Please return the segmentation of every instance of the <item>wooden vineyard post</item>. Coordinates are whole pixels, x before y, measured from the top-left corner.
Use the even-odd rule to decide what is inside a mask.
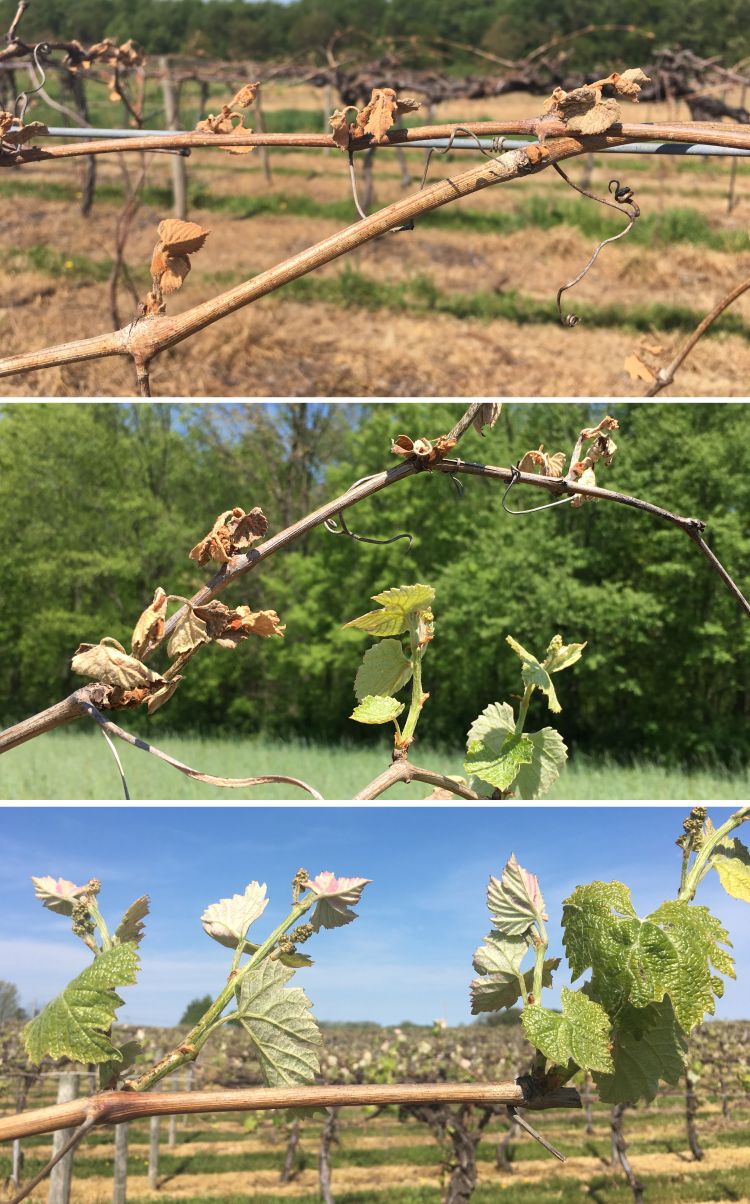
[[[170,155],[171,165],[173,202],[173,212],[176,219],[187,220],[187,174],[185,160],[181,154]],[[175,86],[171,75],[168,56],[161,56],[159,61],[161,72],[166,128],[170,130],[179,130],[179,117]]]
[[[49,1179],[48,1204],[69,1204],[74,1152],[73,1150],[62,1158],[52,1170]],[[57,1099],[58,1104],[67,1103],[77,1098],[79,1082],[77,1073],[63,1073],[59,1077]],[[53,1138],[53,1155],[60,1151],[72,1134],[72,1128],[55,1132]]]
[[[150,1118],[149,1133],[148,1176],[148,1183],[149,1189],[153,1191],[157,1189],[158,1183],[159,1153],[159,1141],[160,1119],[157,1115]]]
[[[128,1146],[128,1122],[114,1125],[115,1137],[115,1145],[112,1204],[126,1204],[127,1194]]]
[[[262,90],[260,87],[256,94],[254,105],[256,127],[259,133],[266,133],[266,128],[265,119],[262,101]],[[260,148],[261,161],[265,180],[268,185],[272,185],[273,181],[270,159],[270,152],[268,147],[264,146]]]

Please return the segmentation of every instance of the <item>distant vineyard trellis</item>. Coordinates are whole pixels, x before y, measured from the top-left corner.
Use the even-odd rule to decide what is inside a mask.
[[[375,239],[411,228],[420,216],[485,188],[553,169],[566,179],[561,164],[568,160],[635,144],[700,145],[744,153],[750,151],[749,113],[744,104],[732,106],[718,94],[731,86],[745,90],[749,79],[743,63],[731,70],[683,51],[661,51],[647,71],[612,72],[591,84],[565,74],[564,57],[549,45],[519,63],[504,63],[503,74],[456,81],[441,73],[404,71],[392,57],[356,67],[338,61],[330,45],[324,69],[295,64],[258,65],[255,81],[244,85],[218,113],[205,115],[211,81],[225,78],[228,68],[163,60],[156,75],[162,90],[166,126],[177,129],[180,117],[178,89],[191,78],[201,87],[195,131],[147,133],[145,57],[130,42],[119,46],[107,39],[88,48],[75,41],[33,45],[22,41],[21,27],[28,0],[22,0],[0,56],[0,81],[4,90],[0,167],[24,168],[79,157],[87,164],[81,205],[89,210],[94,193],[96,156],[117,154],[123,169],[125,200],[118,223],[109,297],[114,331],[41,350],[27,350],[0,360],[0,377],[118,355],[133,361],[140,395],[151,396],[151,366],[160,354],[256,300]],[[358,221],[235,287],[176,315],[168,315],[165,298],[181,285],[190,268],[190,256],[201,249],[209,232],[186,220],[186,192],[183,156],[198,147],[221,148],[233,154],[283,147],[337,150],[349,157]],[[373,154],[432,141],[445,151],[457,139],[467,139],[483,155],[477,165],[430,184],[427,164],[421,186],[400,200],[368,215]],[[59,108],[44,89],[44,72],[58,69],[72,100],[62,108],[79,126],[87,125],[86,78],[108,87],[110,98],[122,104],[133,137],[90,138],[64,145],[36,145],[46,128],[23,118],[33,92]],[[162,222],[151,267],[152,287],[147,297],[139,297],[124,256],[127,238],[143,192],[148,152],[172,153],[176,217]],[[324,88],[327,103],[337,92],[343,107],[330,114],[331,133],[283,134],[266,131],[261,96],[263,80],[304,79]],[[509,120],[401,127],[402,116],[421,107],[420,94],[429,109],[441,99],[500,95],[510,90],[542,91],[554,87],[541,115]],[[712,310],[670,363],[656,371],[643,364],[638,370],[651,396],[667,386],[701,335],[750,285],[743,279]],[[622,105],[643,96],[685,98],[695,119],[689,122],[640,123],[624,120]],[[627,223],[614,239],[629,231],[641,212],[631,190],[615,181],[608,197],[599,197],[573,183],[577,191],[618,211]],[[559,284],[558,308],[562,322],[573,327],[579,319],[561,309],[561,295],[586,273],[609,238],[595,247],[591,259],[574,281]],[[365,205],[358,199],[354,160],[365,151]],[[123,282],[131,297],[131,320],[124,319],[117,293]],[[14,93],[19,67],[27,64],[32,81],[27,90]],[[256,133],[245,127],[245,109],[253,108]],[[124,162],[135,155],[139,170],[133,173]]]

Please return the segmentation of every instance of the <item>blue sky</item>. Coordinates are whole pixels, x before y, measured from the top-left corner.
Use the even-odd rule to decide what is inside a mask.
[[[551,953],[562,954],[559,924],[562,900],[580,882],[617,878],[631,887],[636,908],[642,915],[676,892],[680,852],[674,845],[684,813],[680,807],[554,808],[215,808],[5,808],[2,813],[2,857],[0,861],[0,978],[17,983],[24,1005],[43,1004],[86,964],[90,954],[69,931],[69,921],[44,909],[35,899],[29,876],[50,874],[82,883],[95,875],[104,882],[99,905],[114,925],[127,905],[144,892],[152,897],[139,986],[123,990],[122,1019],[133,1023],[168,1025],[178,1021],[188,1000],[220,989],[232,955],[205,935],[198,919],[205,906],[240,890],[251,880],[267,881],[271,904],[253,929],[254,939],[265,936],[288,910],[289,882],[297,868],[373,878],[358,907],[359,919],[345,928],[321,932],[306,946],[317,964],[300,975],[320,1020],[431,1021],[442,1016],[452,1024],[470,1021],[468,998],[472,954],[489,927],[484,898],[488,875],[499,873],[510,852],[539,877],[550,917]],[[716,1014],[725,1018],[748,1018],[747,994],[750,977],[750,929],[747,906],[727,898],[713,873],[703,884],[698,901],[708,905],[731,932],[740,983],[730,982]],[[560,974],[549,998],[554,1005],[568,976]],[[710,809],[717,825],[731,813],[725,807]]]

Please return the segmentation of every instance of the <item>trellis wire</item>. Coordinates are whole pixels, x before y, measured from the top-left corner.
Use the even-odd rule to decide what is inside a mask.
[[[750,157],[750,149],[708,145],[696,142],[677,143],[669,142],[635,142],[630,144],[608,147],[596,152],[603,154],[647,154],[689,156],[717,156]],[[48,136],[52,138],[104,139],[122,139],[141,138],[145,136],[170,137],[180,133],[190,133],[195,131],[163,130],[138,130],[119,128],[82,127],[48,127]],[[486,150],[499,152],[538,144],[536,139],[506,138],[501,139],[491,138],[455,138],[450,145],[450,150]],[[422,150],[447,148],[450,140],[446,137],[379,144],[378,149],[394,148]],[[307,148],[299,147],[289,148],[298,151]],[[282,146],[273,149],[287,149]]]

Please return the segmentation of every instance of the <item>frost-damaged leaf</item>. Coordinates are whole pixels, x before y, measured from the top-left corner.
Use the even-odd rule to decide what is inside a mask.
[[[351,132],[354,137],[370,135],[374,144],[381,144],[388,141],[388,132],[394,124],[398,116],[404,113],[418,110],[421,106],[421,102],[409,97],[399,98],[393,88],[373,88],[370,100],[366,106],[358,112]]]
[[[365,652],[363,661],[357,672],[355,683],[355,694],[360,701],[369,696],[389,696],[395,694],[407,684],[412,676],[412,667],[410,662],[404,655],[401,643],[394,639],[384,639],[378,644],[373,645]]]
[[[539,469],[540,476],[558,478],[563,476],[567,457],[561,451],[552,455],[544,451],[544,446],[542,443],[537,450],[529,450],[518,463],[517,467],[522,472],[531,473]]]
[[[331,871],[323,871],[308,882],[308,889],[318,896],[311,919],[314,930],[318,932],[321,928],[335,928],[349,923],[356,918],[356,913],[350,909],[359,901],[364,887],[372,881],[364,878],[345,877],[337,878]]]
[[[154,692],[150,694],[146,700],[148,714],[152,714],[167,702],[172,696],[183,679],[182,675],[176,674],[163,684]]]
[[[653,383],[656,379],[656,374],[635,352],[626,358],[623,365],[631,380],[639,380],[649,384]]]
[[[578,483],[585,487],[595,487],[597,483],[595,473],[593,467],[583,468],[578,477]],[[573,498],[571,505],[576,508],[580,508],[584,503],[597,500],[577,493]]]
[[[687,1032],[715,1008],[715,998],[723,994],[723,981],[711,973],[711,968],[734,978],[733,957],[720,945],[729,943],[725,929],[707,908],[676,901],[667,902],[642,921],[634,911],[629,889],[620,882],[596,882],[578,887],[563,905],[564,942],[573,979],[591,967],[590,994],[613,1013],[626,1002],[641,1008],[670,996],[679,1024]]]
[[[606,1011],[580,991],[574,991],[564,987],[561,992],[562,1014],[537,1006],[525,1007],[521,1018],[526,1035],[532,1045],[558,1066],[565,1067],[571,1059],[582,1069],[611,1073],[614,1069],[610,1045],[611,1023]]]
[[[544,666],[550,674],[561,671],[573,665],[581,658],[583,651],[587,645],[587,642],[564,645],[559,634],[554,636],[547,648],[544,662]]]
[[[144,919],[149,913],[149,896],[141,896],[127,909],[114,934],[114,940],[119,944],[133,943],[137,947],[144,935]]]
[[[263,914],[269,901],[266,895],[267,888],[265,883],[261,885],[257,881],[253,881],[246,886],[244,893],[233,895],[207,907],[200,919],[207,934],[219,943],[235,950],[253,922]]]
[[[644,1008],[624,1007],[617,1016],[613,1049],[614,1072],[610,1074],[595,1074],[595,1081],[602,1101],[608,1103],[649,1101],[656,1097],[661,1080],[674,1086],[684,1072],[687,1050],[687,1040],[675,1017],[669,997],[659,1003],[653,1003]]]
[[[512,732],[499,739],[489,736],[483,741],[470,741],[464,763],[465,770],[503,791],[509,789],[517,777],[521,765],[531,762],[533,754],[533,743],[527,734]]]
[[[319,1050],[322,1045],[322,1038],[310,1010],[310,1002],[302,988],[284,986],[294,974],[292,970],[268,959],[242,979],[237,994],[238,1019],[254,1043],[266,1086],[277,1087],[312,1083],[319,1070]]]
[[[394,698],[386,696],[365,696],[349,717],[360,723],[370,725],[381,725],[395,720],[405,710],[405,705]]]
[[[161,587],[157,587],[153,600],[140,616],[134,628],[131,644],[133,654],[136,658],[141,659],[155,648],[163,637],[167,602],[167,595]]]
[[[342,150],[347,151],[351,140],[350,127],[348,121],[348,113],[352,111],[356,112],[356,106],[348,106],[342,110],[335,110],[329,119],[329,123],[331,127],[334,143]]]
[[[638,68],[621,73],[614,73],[603,79],[567,92],[558,86],[543,106],[548,115],[564,123],[570,131],[586,134],[602,134],[621,119],[621,110],[617,98],[603,98],[602,92],[605,86],[611,87],[619,98],[637,102],[642,83],[648,82],[648,77]]]
[[[112,988],[134,984],[139,966],[135,944],[121,944],[103,952],[30,1022],[23,1030],[22,1039],[30,1060],[37,1066],[46,1054],[55,1059],[67,1057],[74,1061],[85,1063],[117,1062],[122,1055],[112,1043],[108,1031],[115,1020],[116,1010],[124,1003]]]
[[[183,654],[192,652],[203,644],[209,641],[205,622],[196,613],[188,603],[182,610],[167,645],[167,652],[170,657],[175,658]]]
[[[268,528],[268,521],[260,508],[256,507],[246,514],[239,506],[219,514],[211,530],[189,553],[189,557],[202,565],[212,560],[222,563],[229,563],[234,554],[256,542],[265,534]]]
[[[494,428],[502,410],[502,402],[488,402],[480,404],[480,408],[475,416],[473,422],[474,429],[481,435],[484,435],[484,427]]]
[[[121,687],[125,690],[162,683],[162,677],[150,669],[139,660],[125,652],[118,642],[106,637],[98,644],[81,644],[72,658],[71,665],[73,672],[84,676],[88,676],[106,684]]]
[[[535,656],[524,649],[512,636],[508,635],[505,640],[522,661],[522,679],[526,686],[532,685],[541,690],[547,696],[549,709],[554,713],[559,713],[562,709],[557,698],[555,690],[548,672]]]
[[[5,111],[0,111],[0,140],[16,148],[25,144],[35,137],[48,134],[48,129],[46,125],[40,122],[36,121],[25,124],[12,113]],[[17,128],[12,130],[14,123]]]
[[[711,865],[716,869],[723,887],[731,896],[745,902],[750,902],[750,852],[739,838],[726,838],[718,847],[711,859]]]
[[[36,877],[32,876],[31,880],[34,885],[36,898],[42,902],[43,906],[56,913],[66,915],[72,915],[74,905],[83,897],[91,893],[89,884],[78,886],[67,880],[60,878],[56,879],[51,876]]]
[[[260,82],[244,85],[228,103],[223,105],[218,114],[212,114],[197,123],[196,130],[225,135],[239,135],[252,133],[251,128],[245,126],[245,115],[238,111],[253,104],[260,88]],[[224,146],[220,148],[231,154],[248,154],[255,148],[251,146],[242,146],[236,147]]]
[[[370,612],[345,624],[344,628],[355,628],[376,636],[393,636],[401,634],[409,628],[411,616],[428,615],[431,604],[435,596],[433,587],[421,584],[390,589],[373,596],[373,600],[381,604],[383,609]]]
[[[155,291],[167,295],[181,287],[183,280],[192,268],[189,256],[202,248],[209,232],[196,223],[175,219],[166,219],[159,224],[158,231],[160,241],[155,245],[150,268]]]
[[[506,864],[500,879],[490,876],[487,897],[487,906],[498,933],[502,936],[524,936],[536,922],[548,920],[543,898],[537,877],[520,866],[513,853]]]
[[[241,605],[230,612],[227,624],[221,636],[216,638],[216,643],[223,647],[232,648],[252,634],[260,638],[269,638],[273,636],[283,637],[287,626],[281,622],[276,610],[265,610],[254,613],[249,606]]]

